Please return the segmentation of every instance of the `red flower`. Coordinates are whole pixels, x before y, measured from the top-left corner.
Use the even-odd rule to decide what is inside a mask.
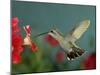
[[[52,46],[57,46],[59,44],[57,40],[52,37],[51,35],[47,34],[44,39]]]
[[[33,43],[32,42],[31,46],[30,46],[32,51],[34,52],[38,50],[38,47]]]
[[[96,55],[97,54],[93,53],[87,57],[83,62],[82,65],[84,69],[95,69],[96,67]]]
[[[18,24],[18,18],[17,17],[13,17],[12,20],[12,63],[15,64],[19,63],[20,59],[20,54],[23,50],[22,44],[23,46],[23,40],[21,35],[20,32]]]
[[[24,39],[24,45],[29,45],[30,46],[32,51],[34,52],[38,50],[38,48],[33,42],[31,39],[31,36],[30,25],[27,25],[23,27],[26,33],[26,37]]]
[[[16,26],[18,23],[19,22],[18,17],[13,17],[12,20],[12,27],[16,27]]]
[[[25,33],[26,31],[26,36],[24,40],[23,39],[21,34],[20,33],[20,29],[18,25],[18,21],[19,22],[17,17],[13,17],[12,20],[12,63],[14,64],[18,64],[21,60],[21,56],[20,56],[23,51],[23,47],[21,46],[25,45],[29,45],[30,46],[32,51],[34,52],[37,51],[38,48],[37,47],[32,41],[30,37],[31,37],[30,26],[31,25],[27,25],[24,27]]]
[[[18,64],[20,62],[21,58],[20,59],[20,54],[13,50],[12,53],[12,63],[14,64]]]
[[[60,62],[64,60],[64,52],[62,51],[58,51],[56,54],[56,59],[59,63]]]
[[[13,17],[12,20],[12,44],[13,50],[17,50],[15,51],[20,52],[24,49],[22,47],[23,43],[23,40],[19,30],[18,23],[18,18],[17,17]]]
[[[22,45],[23,44],[23,40],[21,35],[20,34],[16,35],[18,34],[12,36],[12,44],[14,47],[18,47]]]
[[[12,32],[14,33],[19,32],[18,21],[19,23],[18,17],[13,17],[12,20]]]

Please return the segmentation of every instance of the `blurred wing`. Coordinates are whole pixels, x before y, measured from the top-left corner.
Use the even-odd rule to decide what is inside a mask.
[[[82,36],[82,34],[86,31],[90,24],[90,20],[85,20],[81,22],[80,22],[78,26],[72,29],[72,31],[68,34],[70,35],[70,39],[74,41],[74,42]],[[67,38],[69,37],[64,37]]]

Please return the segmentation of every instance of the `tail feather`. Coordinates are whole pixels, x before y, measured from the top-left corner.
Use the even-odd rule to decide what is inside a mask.
[[[71,60],[76,58],[77,57],[81,56],[84,52],[84,50],[79,48],[73,47],[72,46],[72,51],[68,53],[67,54],[67,58]]]

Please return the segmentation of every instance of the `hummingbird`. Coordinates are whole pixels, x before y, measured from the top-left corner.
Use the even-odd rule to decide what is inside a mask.
[[[52,29],[48,32],[44,32],[46,33],[39,34],[39,36],[47,33],[48,34],[50,35],[59,42],[59,44],[65,53],[66,54],[66,58],[69,60],[72,60],[82,55],[85,51],[85,50],[79,47],[76,43],[76,42],[83,34],[88,28],[90,25],[90,20],[86,19],[84,20],[81,21],[81,23],[80,21],[76,27],[74,27],[65,37],[58,29],[54,28],[56,29]]]

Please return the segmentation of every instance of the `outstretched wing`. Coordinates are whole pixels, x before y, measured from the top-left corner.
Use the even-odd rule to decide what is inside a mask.
[[[90,20],[85,20],[81,22],[80,22],[78,26],[73,28],[72,30],[69,34],[70,36],[69,37],[72,41],[73,39],[73,43],[74,42],[82,36],[85,31],[86,31],[90,24]],[[69,38],[67,37],[66,35],[65,39]]]

